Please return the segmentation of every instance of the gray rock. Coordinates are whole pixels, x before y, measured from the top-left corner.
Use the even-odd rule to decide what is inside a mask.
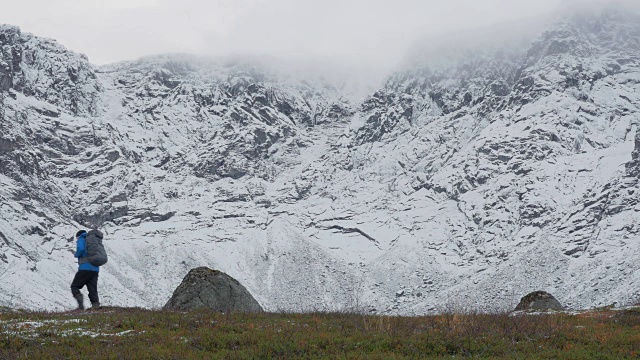
[[[95,212],[89,213],[86,210],[82,213],[76,214],[73,216],[73,220],[86,227],[98,227],[102,226],[105,222],[113,222],[117,219],[127,216],[130,210],[127,205],[117,206],[108,205],[108,207]]]
[[[564,310],[564,307],[560,304],[558,300],[554,298],[551,294],[543,291],[535,291],[521,298],[520,303],[516,306],[515,311],[536,310]]]
[[[28,33],[21,32],[19,28],[14,26],[0,25],[0,93],[11,89],[63,109],[75,115],[96,115],[98,103],[102,89],[101,85],[97,78],[95,67],[89,63],[85,56],[71,52],[54,40],[38,38]],[[58,114],[54,112],[49,115]]]
[[[244,287],[236,280],[223,272],[204,267],[200,267],[191,270],[176,289],[172,296],[164,307],[167,310],[190,310],[204,308],[222,312],[263,312],[262,307]]]
[[[626,164],[628,176],[640,177],[640,130],[638,130],[636,135],[635,142],[635,149],[632,154],[632,161]]]

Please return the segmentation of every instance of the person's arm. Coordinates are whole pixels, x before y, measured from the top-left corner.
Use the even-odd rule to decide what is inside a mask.
[[[86,238],[82,237],[77,241],[77,249],[74,256],[77,258],[81,257],[84,255],[85,251],[85,239]]]

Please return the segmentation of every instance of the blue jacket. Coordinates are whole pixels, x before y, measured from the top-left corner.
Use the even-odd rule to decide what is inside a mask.
[[[78,238],[77,243],[77,249],[74,256],[77,258],[87,257],[86,248],[86,234],[83,234]],[[92,271],[99,272],[99,267],[93,265],[87,262],[85,263],[79,264],[79,270],[87,270]]]

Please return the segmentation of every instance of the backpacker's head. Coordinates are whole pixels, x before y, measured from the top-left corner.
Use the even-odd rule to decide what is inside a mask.
[[[79,230],[76,234],[76,239],[80,238],[82,236],[87,234],[87,231],[85,230]]]

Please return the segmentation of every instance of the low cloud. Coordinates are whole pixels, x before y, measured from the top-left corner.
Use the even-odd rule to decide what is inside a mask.
[[[265,55],[294,60],[308,59],[374,68],[389,68],[399,63],[416,43],[440,40],[444,43],[464,43],[467,34],[484,32],[490,34],[492,29],[509,29],[513,31],[494,31],[492,37],[497,33],[508,34],[505,38],[536,31],[552,18],[568,11],[584,10],[593,11],[609,5],[611,1],[589,0],[574,1],[560,0],[515,1],[511,0],[452,0],[446,1],[414,0],[185,0],[180,2],[165,0],[84,0],[72,1],[24,0],[3,5],[0,22],[21,26],[24,30],[42,36],[54,38],[73,50],[87,54],[94,63],[100,64],[133,59],[146,55],[170,52],[182,52],[215,56],[239,54]],[[638,1],[616,1],[627,6],[637,6]]]

